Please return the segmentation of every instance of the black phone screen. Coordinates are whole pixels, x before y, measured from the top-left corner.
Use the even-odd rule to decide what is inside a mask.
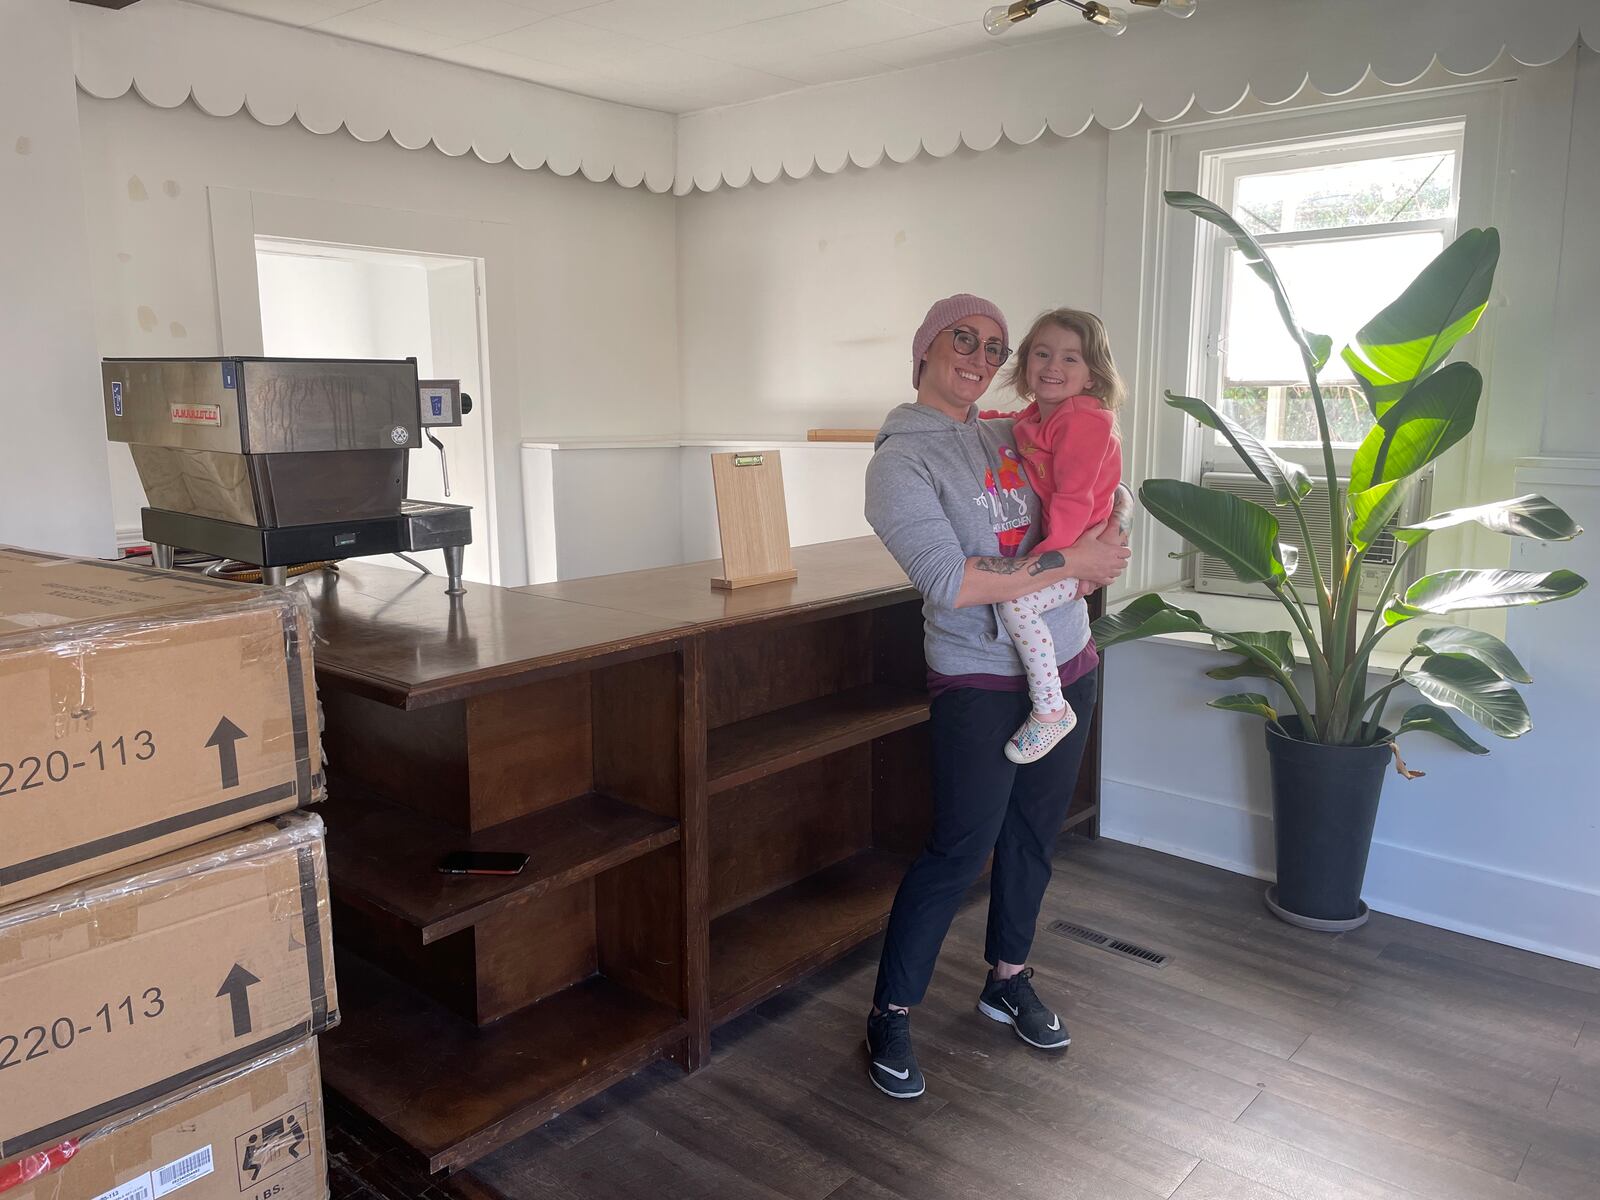
[[[528,863],[528,854],[508,852],[458,851],[446,855],[438,864],[438,870],[443,873],[454,874],[473,874],[512,875],[520,873]]]

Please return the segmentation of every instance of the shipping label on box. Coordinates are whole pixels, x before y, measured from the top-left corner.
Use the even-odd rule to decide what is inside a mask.
[[[0,548],[0,795],[0,907],[295,808],[316,799],[321,788],[308,602],[296,591],[245,587],[201,576]]]
[[[321,1200],[326,1194],[327,1166],[320,1084],[315,1042],[301,1041],[76,1133],[71,1138],[0,1164],[0,1193],[8,1200],[155,1200],[175,1193],[182,1200]]]
[[[73,889],[64,889],[0,913],[0,1156],[11,1156],[59,1139],[82,1125],[96,1123],[331,1026],[337,1019],[322,821],[298,812],[183,850]]]

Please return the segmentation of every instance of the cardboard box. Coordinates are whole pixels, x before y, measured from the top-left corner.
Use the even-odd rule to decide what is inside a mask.
[[[321,787],[308,601],[297,591],[243,586],[199,575],[0,548],[0,791],[0,907],[285,812],[315,799]]]
[[[322,821],[309,813],[295,813],[22,905],[0,912],[0,1158],[60,1140],[72,1131],[142,1105],[337,1023]]]
[[[45,1150],[0,1164],[0,1193],[8,1200],[150,1200],[176,1194],[180,1200],[320,1200],[327,1195],[327,1165],[319,1071],[315,1042],[305,1040],[90,1128]]]

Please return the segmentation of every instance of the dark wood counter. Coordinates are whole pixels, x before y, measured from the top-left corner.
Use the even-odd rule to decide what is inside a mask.
[[[438,578],[357,563],[310,583],[330,780],[326,817],[344,1023],[324,1040],[324,1075],[341,1097],[386,1125],[437,1170],[457,1168],[665,1054],[690,1071],[707,1060],[711,1029],[881,930],[902,872],[925,838],[928,818],[927,702],[919,598],[873,537],[795,549],[796,580],[727,592],[710,588],[717,561],[509,590],[476,585],[453,601]],[[432,866],[447,851],[468,848],[518,850],[531,856],[527,870],[512,877],[440,877]],[[1067,823],[1092,834],[1098,809],[1098,728]]]
[[[474,584],[462,598],[445,595],[440,577],[362,563],[348,563],[338,572],[309,575],[304,582],[317,614],[318,679],[328,686],[404,708],[424,707],[504,687],[583,660],[629,655],[673,640],[686,623],[678,619],[565,602],[514,590]]]
[[[823,608],[834,615],[916,597],[904,573],[874,536],[796,547],[792,553],[797,579],[732,590],[712,589],[707,581],[721,570],[720,560],[516,588],[513,594],[569,602],[679,623],[701,630],[717,629],[755,621],[798,621]]]

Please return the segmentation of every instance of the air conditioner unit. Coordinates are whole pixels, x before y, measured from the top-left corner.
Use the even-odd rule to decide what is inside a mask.
[[[1233,494],[1274,511],[1280,518],[1280,541],[1299,548],[1302,563],[1291,580],[1304,599],[1314,598],[1313,576],[1306,555],[1314,550],[1327,578],[1331,556],[1331,534],[1324,479],[1314,479],[1312,492],[1301,502],[1313,547],[1305,546],[1300,527],[1287,507],[1274,506],[1271,489],[1248,473],[1202,472],[1199,486]],[[1370,608],[1375,602],[1401,547],[1388,530],[1424,519],[1429,513],[1431,473],[1425,472],[1412,486],[1406,498],[1366,556],[1362,572],[1360,606]],[[1200,553],[1192,559],[1190,585],[1202,592],[1258,597],[1264,594],[1260,585],[1241,582],[1221,559]],[[1402,589],[1422,575],[1426,546],[1419,547],[1408,560],[1397,586]],[[1338,482],[1342,502],[1346,483]]]

